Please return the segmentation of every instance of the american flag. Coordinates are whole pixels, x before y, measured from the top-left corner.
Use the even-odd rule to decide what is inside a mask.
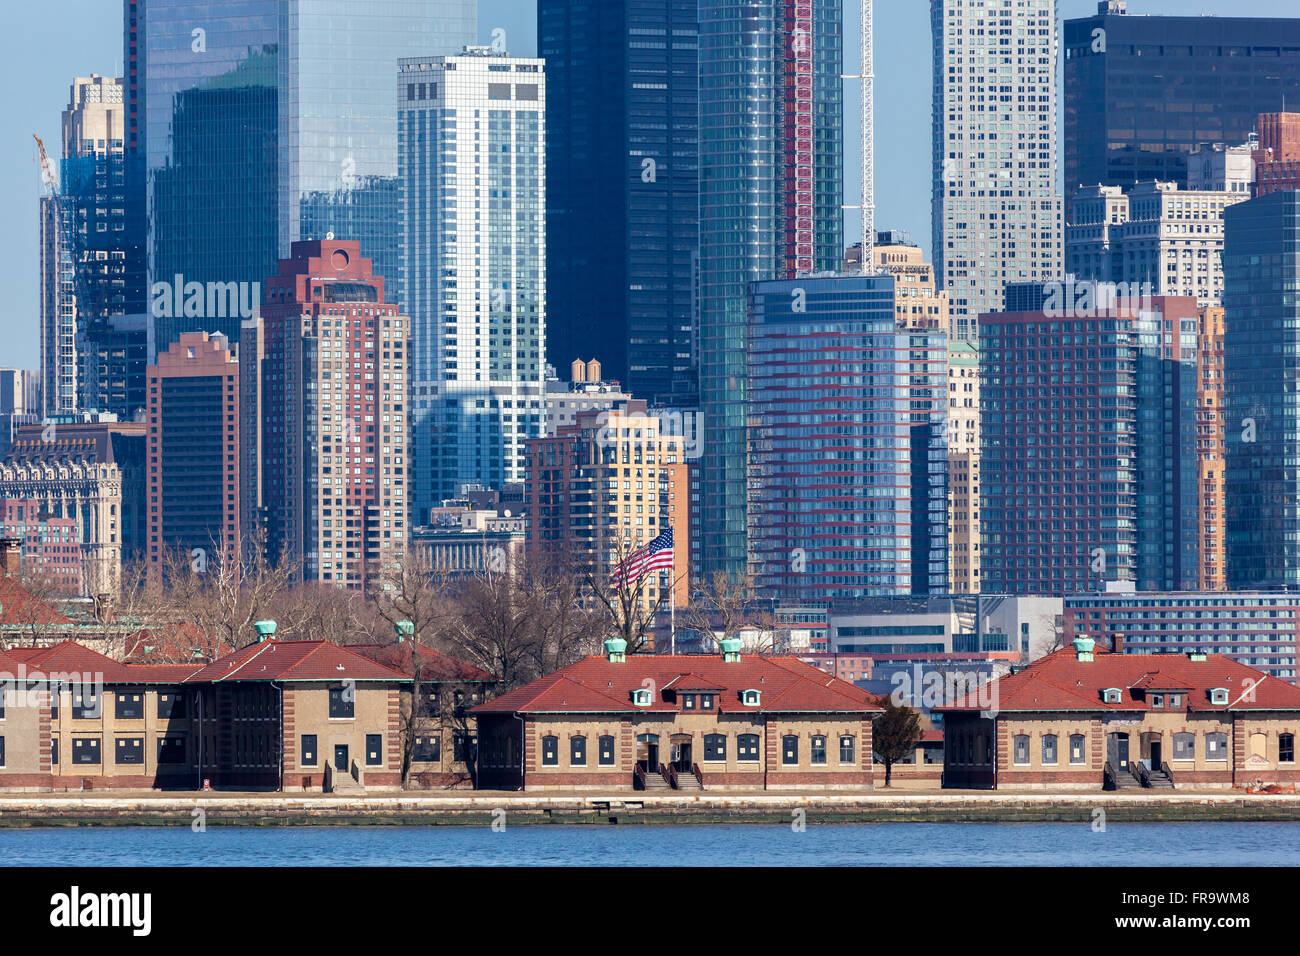
[[[614,586],[634,583],[647,572],[665,569],[674,569],[674,545],[672,528],[668,528],[648,544],[635,551],[613,569],[612,577]]]

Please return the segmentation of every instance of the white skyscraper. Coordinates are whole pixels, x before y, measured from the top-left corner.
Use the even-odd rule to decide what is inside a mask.
[[[524,439],[544,435],[545,263],[544,129],[545,87],[542,59],[515,58],[489,48],[467,48],[462,56],[400,59],[398,76],[400,185],[403,234],[400,257],[405,300],[413,322],[413,369],[411,402],[414,424],[413,522],[426,524],[430,508],[469,482],[496,488],[525,479]]]
[[[1060,277],[1063,265],[1062,204],[1056,185],[1057,143],[1056,115],[1057,69],[1056,0],[930,0],[934,54],[932,251],[941,287],[949,293],[954,338],[972,340],[977,336],[976,321],[980,313],[1002,310],[1005,283]]]

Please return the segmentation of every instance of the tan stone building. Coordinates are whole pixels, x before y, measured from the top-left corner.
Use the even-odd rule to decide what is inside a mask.
[[[969,343],[951,342],[949,346],[948,493],[949,588],[952,593],[980,593],[980,371],[978,349]]]
[[[1224,309],[1220,307],[1202,307],[1199,312],[1196,431],[1200,569],[1197,583],[1201,590],[1224,590],[1227,586],[1225,450],[1224,383]]]
[[[975,694],[936,709],[944,715],[944,787],[982,789],[1244,788],[1255,781],[1293,786],[1300,778],[1294,747],[1300,726],[1300,688],[1221,655],[1127,654],[1117,636],[1110,649],[1100,650],[1092,638],[1081,638],[1014,674],[997,679]]]
[[[480,789],[689,790],[871,789],[872,783],[871,721],[881,711],[866,692],[794,658],[741,657],[738,640],[724,639],[722,655],[626,655],[622,639],[606,641],[606,655],[589,657],[472,709],[478,720],[480,744]]]
[[[936,330],[950,333],[950,311],[947,291],[936,290],[934,266],[924,261],[923,249],[912,244],[906,238],[890,232],[878,233],[878,241],[873,247],[873,262],[876,267],[892,275],[895,280],[895,309],[897,325],[900,329],[917,330]]]

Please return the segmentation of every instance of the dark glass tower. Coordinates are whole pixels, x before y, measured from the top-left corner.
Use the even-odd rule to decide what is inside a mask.
[[[699,11],[700,252],[699,256],[700,396],[704,422],[701,498],[701,571],[738,575],[746,572],[746,298],[750,282],[837,269],[843,253],[842,0],[701,0]]]
[[[390,301],[399,301],[397,150],[397,104],[392,90],[399,57],[455,53],[476,40],[475,0],[127,0],[128,115],[139,116],[137,149],[144,193],[151,300],[160,294],[159,284],[264,283],[295,240],[317,238],[355,239],[378,273],[391,278]],[[187,306],[182,315],[153,315],[151,354],[164,350],[183,330],[219,331],[238,342],[242,314]]]
[[[1127,185],[1140,180],[1172,181],[1187,187],[1187,155],[1197,143],[1207,143],[1244,144],[1260,112],[1284,110],[1284,102],[1300,103],[1300,19],[1187,16],[1129,16],[1106,9],[1123,10],[1123,4],[1101,2],[1099,15],[1064,21],[1065,196],[1071,197],[1081,185]]]
[[[558,369],[567,369],[574,358],[599,358],[606,378],[622,382],[633,394],[646,399],[670,392],[674,377],[692,374],[693,257],[698,246],[697,0],[538,0],[539,56],[545,58],[550,93],[547,108],[547,192],[548,360]]]
[[[1300,589],[1300,468],[1300,310],[1295,291],[1300,280],[1300,192],[1292,190],[1272,193],[1225,209],[1224,380],[1226,479],[1227,582],[1229,589]]]

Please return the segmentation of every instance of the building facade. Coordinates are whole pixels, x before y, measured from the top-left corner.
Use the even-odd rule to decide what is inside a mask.
[[[950,332],[950,319],[947,293],[936,289],[933,264],[925,262],[922,250],[901,233],[891,232],[877,232],[873,251],[873,262],[878,272],[884,272],[894,277],[894,289],[896,324],[899,329]],[[851,254],[846,260],[844,271],[858,271]],[[858,246],[856,261],[860,263],[862,247]]]
[[[1278,191],[1300,189],[1300,113],[1263,113],[1258,118],[1258,135],[1253,156],[1255,173],[1253,195],[1260,196]]]
[[[651,400],[672,391],[674,376],[693,375],[691,340],[693,317],[693,258],[698,247],[697,39],[699,18],[696,0],[620,0],[594,4],[578,0],[540,0],[538,7],[538,55],[546,61],[550,96],[547,112],[547,262],[549,314],[547,355],[558,370],[580,353],[601,355],[607,374],[640,398]]]
[[[478,721],[480,748],[480,789],[559,790],[765,789],[855,790],[872,788],[871,725],[880,710],[867,693],[794,658],[741,657],[738,641],[723,641],[724,655],[625,655],[622,639],[606,642],[606,656],[592,656],[472,709]]]
[[[240,373],[238,360],[222,333],[185,332],[149,367],[148,528],[148,559],[151,573],[166,572],[173,553],[181,554],[186,567],[206,569],[207,563],[240,557],[241,453]]]
[[[81,596],[84,592],[82,564],[83,546],[75,518],[58,518],[50,515],[44,503],[33,499],[25,500],[0,498],[0,537],[18,539],[24,574],[36,579],[43,579],[53,585],[59,594],[66,596]]]
[[[1300,453],[1300,403],[1295,386],[1300,373],[1297,339],[1300,334],[1300,304],[1289,290],[1300,280],[1300,263],[1289,251],[1300,238],[1300,191],[1280,191],[1239,204],[1225,212],[1225,274],[1223,360],[1226,485],[1227,584],[1230,589],[1288,589],[1300,586],[1300,515],[1295,504],[1300,495],[1300,475],[1291,464]]]
[[[1261,111],[1283,108],[1286,100],[1300,96],[1300,22],[1295,19],[1188,16],[1128,16],[1123,0],[1101,0],[1095,16],[1066,20],[1063,25],[1064,67],[1064,180],[1067,197],[1092,184],[1119,185],[1152,180],[1174,182],[1181,188],[1188,187],[1188,159],[1199,143],[1245,143]]]
[[[954,339],[976,341],[976,317],[1003,306],[1003,286],[1008,282],[1060,277],[1063,264],[1061,200],[1057,192],[1057,0],[1000,0],[976,6],[956,0],[930,0],[933,52],[932,211],[933,255],[940,287],[948,293]]]
[[[751,282],[837,269],[842,252],[843,154],[842,112],[842,0],[709,0],[699,6],[699,275],[700,399],[706,436],[701,469],[701,496],[709,505],[701,511],[701,569],[706,576],[720,570],[737,577],[746,568],[746,295]]]
[[[489,48],[473,48],[458,56],[401,60],[397,82],[403,235],[401,255],[417,350],[412,357],[413,506],[420,515],[467,483],[496,488],[525,479],[525,441],[543,434],[546,333],[545,144],[546,93],[542,59],[512,57]]]
[[[949,346],[947,443],[948,447],[948,505],[949,591],[953,593],[978,593],[980,589],[980,367],[977,347],[965,342],[951,342]]]
[[[894,313],[893,278],[887,275],[793,278],[753,283],[749,298],[747,397],[750,572],[758,595],[788,601],[944,592],[947,588],[947,460],[948,366],[947,337],[940,331],[898,329]]]
[[[285,554],[301,562],[302,578],[359,589],[383,573],[404,550],[409,526],[407,371],[411,344],[411,324],[385,296],[385,279],[375,274],[354,240],[295,242],[293,258],[282,260],[279,274],[268,281],[263,309],[264,358],[262,362],[263,443],[262,474],[268,545],[273,555]]]
[[[1224,309],[1220,307],[1205,307],[1198,310],[1200,325],[1197,370],[1197,466],[1198,506],[1200,530],[1199,559],[1201,568],[1197,586],[1199,590],[1224,590],[1227,585],[1226,511],[1226,485],[1224,383]]]

